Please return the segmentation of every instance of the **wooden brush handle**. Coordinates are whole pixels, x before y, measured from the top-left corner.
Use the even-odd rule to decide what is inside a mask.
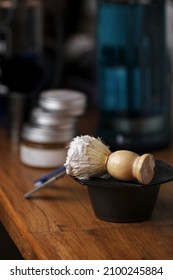
[[[115,178],[119,179],[120,180],[129,181],[135,179],[137,179],[140,183],[145,184],[149,184],[151,181],[154,175],[154,170],[155,162],[153,156],[150,154],[144,154],[141,156],[133,152],[124,150],[119,150],[109,155],[106,163],[106,167],[109,174]]]

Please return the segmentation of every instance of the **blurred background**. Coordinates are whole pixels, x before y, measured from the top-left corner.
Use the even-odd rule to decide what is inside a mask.
[[[0,0],[0,126],[7,126],[10,115],[19,114],[24,108],[24,120],[28,119],[31,110],[37,103],[40,93],[45,90],[63,88],[75,89],[82,92],[86,95],[88,108],[94,104],[99,110],[99,123],[95,134],[102,137],[114,149],[120,148],[141,149],[151,149],[169,144],[171,138],[172,102],[172,68],[173,54],[172,35],[173,9],[171,0],[142,1],[82,0]],[[14,91],[19,97],[13,95]]]
[[[1,76],[1,85],[0,89],[1,99],[1,103],[3,103],[2,97],[8,92],[18,92],[29,95],[32,102],[35,102],[40,92],[45,89],[64,87],[71,87],[79,89],[85,89],[86,93],[95,92],[95,77],[94,38],[95,28],[94,24],[95,16],[95,1],[61,0],[57,1],[53,0],[50,1],[44,0],[37,1],[19,0],[10,1],[6,0],[0,0],[0,54]],[[4,120],[3,112],[4,106],[1,104],[0,115],[1,125]]]
[[[90,113],[91,109],[99,113],[98,124],[95,131],[95,136],[100,136],[113,149],[125,148],[135,150],[146,150],[160,148],[171,143],[172,137],[172,114],[173,110],[172,95],[173,67],[173,2],[169,0],[143,0],[137,1],[90,0],[0,0],[0,128],[12,129],[11,123],[15,121],[14,130],[18,137],[11,137],[10,140],[16,142],[20,141],[20,132],[21,124],[28,122],[33,108],[37,106],[41,93],[46,90],[65,88],[82,92],[86,96],[89,125],[93,124],[97,116]],[[1,230],[1,244],[6,243],[7,236],[2,226]],[[1,250],[1,258],[13,258],[13,254],[6,256],[6,250]],[[15,253],[15,248],[11,251]]]
[[[40,93],[45,90],[64,88],[73,89],[84,92],[90,104],[96,101],[96,71],[95,48],[95,25],[96,1],[60,0],[59,1],[53,0],[49,1],[45,0],[1,0],[0,3],[0,126],[15,126],[11,123],[16,117],[16,122],[28,121],[29,116],[32,109],[37,103]],[[18,129],[17,123],[14,129]]]

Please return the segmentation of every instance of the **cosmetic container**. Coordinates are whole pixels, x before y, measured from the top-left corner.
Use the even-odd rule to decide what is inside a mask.
[[[76,125],[77,117],[84,113],[86,102],[86,97],[84,93],[71,90],[61,89],[56,89],[54,90],[48,90],[41,93],[38,102],[37,106],[33,108],[30,114],[29,122],[24,125],[21,133],[20,154],[20,159],[22,163],[30,166],[42,168],[51,168],[60,166],[64,164],[66,159],[66,148],[76,133]]]
[[[48,127],[36,126],[29,124],[24,124],[21,136],[20,151],[20,158],[21,162],[25,164],[33,167],[46,168],[51,168],[63,165],[65,163],[66,155],[66,148],[68,144],[72,137],[71,132],[65,131],[60,133],[59,131],[53,130]]]
[[[52,89],[54,90],[49,90],[45,91],[41,94],[38,102],[39,106],[46,110],[53,112],[57,112],[65,115],[68,116],[74,117],[79,116],[83,114],[86,106],[86,96],[84,93],[77,91],[69,89]]]

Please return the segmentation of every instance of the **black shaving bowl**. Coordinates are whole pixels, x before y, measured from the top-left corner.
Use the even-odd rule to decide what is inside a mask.
[[[173,180],[173,168],[161,161],[156,160],[155,174],[153,179],[151,183],[147,185],[143,185],[137,182],[133,181],[129,182],[119,181],[111,177],[107,178],[94,178],[87,180],[83,180],[75,179],[80,183],[87,186],[89,195],[94,212],[96,217],[103,220],[113,222],[122,222],[122,223],[143,221],[151,218],[154,209],[156,205],[160,187],[160,184]]]

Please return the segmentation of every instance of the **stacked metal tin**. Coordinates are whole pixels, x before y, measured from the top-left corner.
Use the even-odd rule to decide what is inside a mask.
[[[55,167],[61,165],[65,162],[66,156],[66,149],[69,143],[75,135],[76,131],[76,121],[80,115],[84,113],[86,105],[86,98],[85,94],[77,91],[69,90],[63,90],[60,89],[56,90],[52,90],[46,91],[41,93],[38,102],[38,106],[34,108],[31,113],[29,122],[23,126],[22,135],[22,141],[20,147],[20,158],[22,162],[28,165],[38,167]]]

